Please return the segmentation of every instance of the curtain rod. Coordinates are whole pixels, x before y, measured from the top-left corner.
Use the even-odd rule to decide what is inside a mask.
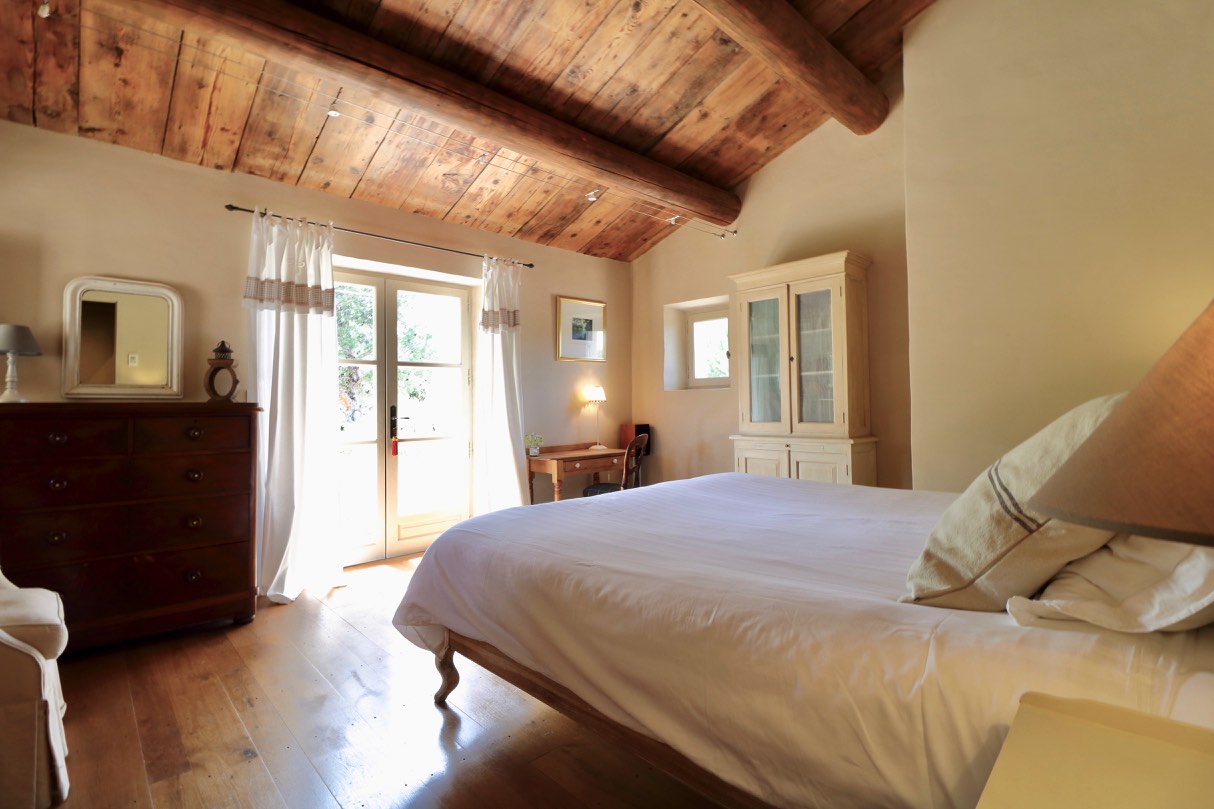
[[[384,240],[392,242],[432,249],[483,259],[482,255],[456,249],[412,241],[384,235],[350,229],[334,225],[333,229],[342,232]],[[229,203],[224,206],[227,211],[237,212],[257,213],[256,211]],[[531,268],[535,267],[534,263],[517,262],[520,266]],[[270,214],[279,218],[292,219],[276,214]],[[310,224],[319,224],[312,222],[306,222]]]

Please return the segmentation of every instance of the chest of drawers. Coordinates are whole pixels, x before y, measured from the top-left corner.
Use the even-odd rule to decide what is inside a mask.
[[[0,414],[0,571],[19,586],[44,587],[62,595],[69,632],[69,649],[82,649],[219,619],[250,620],[255,615],[254,536],[254,489],[257,406],[252,404],[166,403],[72,403],[5,405]]]

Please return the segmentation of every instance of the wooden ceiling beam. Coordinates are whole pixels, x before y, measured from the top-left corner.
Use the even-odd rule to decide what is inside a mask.
[[[802,17],[787,0],[694,0],[709,17],[744,49],[765,63],[782,78],[804,89],[811,100],[857,134],[866,134],[878,128],[888,115],[889,102],[886,96],[873,84],[821,34]]]
[[[154,18],[242,47],[270,61],[344,84],[354,84],[443,123],[480,136],[614,191],[653,203],[668,212],[725,226],[735,220],[742,204],[736,195],[593,135],[471,81],[280,0],[249,3],[238,0],[135,0],[130,5]]]

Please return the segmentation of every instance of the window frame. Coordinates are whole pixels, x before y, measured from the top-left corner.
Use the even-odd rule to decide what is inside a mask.
[[[685,365],[685,383],[688,388],[727,388],[731,385],[732,361],[730,349],[729,320],[729,309],[727,305],[685,311],[683,331]],[[696,347],[694,339],[694,328],[696,323],[711,320],[724,320],[726,324],[726,348],[727,374],[722,377],[697,377],[695,373]]]

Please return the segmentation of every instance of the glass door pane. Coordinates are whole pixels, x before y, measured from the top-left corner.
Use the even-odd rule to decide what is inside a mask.
[[[340,557],[345,565],[384,558],[383,466],[380,436],[381,420],[379,375],[378,371],[380,339],[378,308],[380,302],[379,285],[338,281],[335,285],[338,346],[337,389],[338,469],[336,497],[342,529]]]
[[[397,408],[397,455],[389,468],[388,513],[393,516],[388,528],[388,555],[421,551],[435,536],[469,514],[470,352],[468,334],[468,298],[466,290],[398,283],[393,285],[396,380],[392,397]]]
[[[832,296],[830,288],[797,294],[795,307],[799,365],[797,369],[797,379],[799,403],[799,422],[832,424],[835,418],[834,401],[834,363],[832,329]]]
[[[782,355],[780,348],[780,300],[776,298],[749,301],[747,316],[748,334],[750,421],[756,423],[779,422],[783,420],[780,391],[780,371]]]

